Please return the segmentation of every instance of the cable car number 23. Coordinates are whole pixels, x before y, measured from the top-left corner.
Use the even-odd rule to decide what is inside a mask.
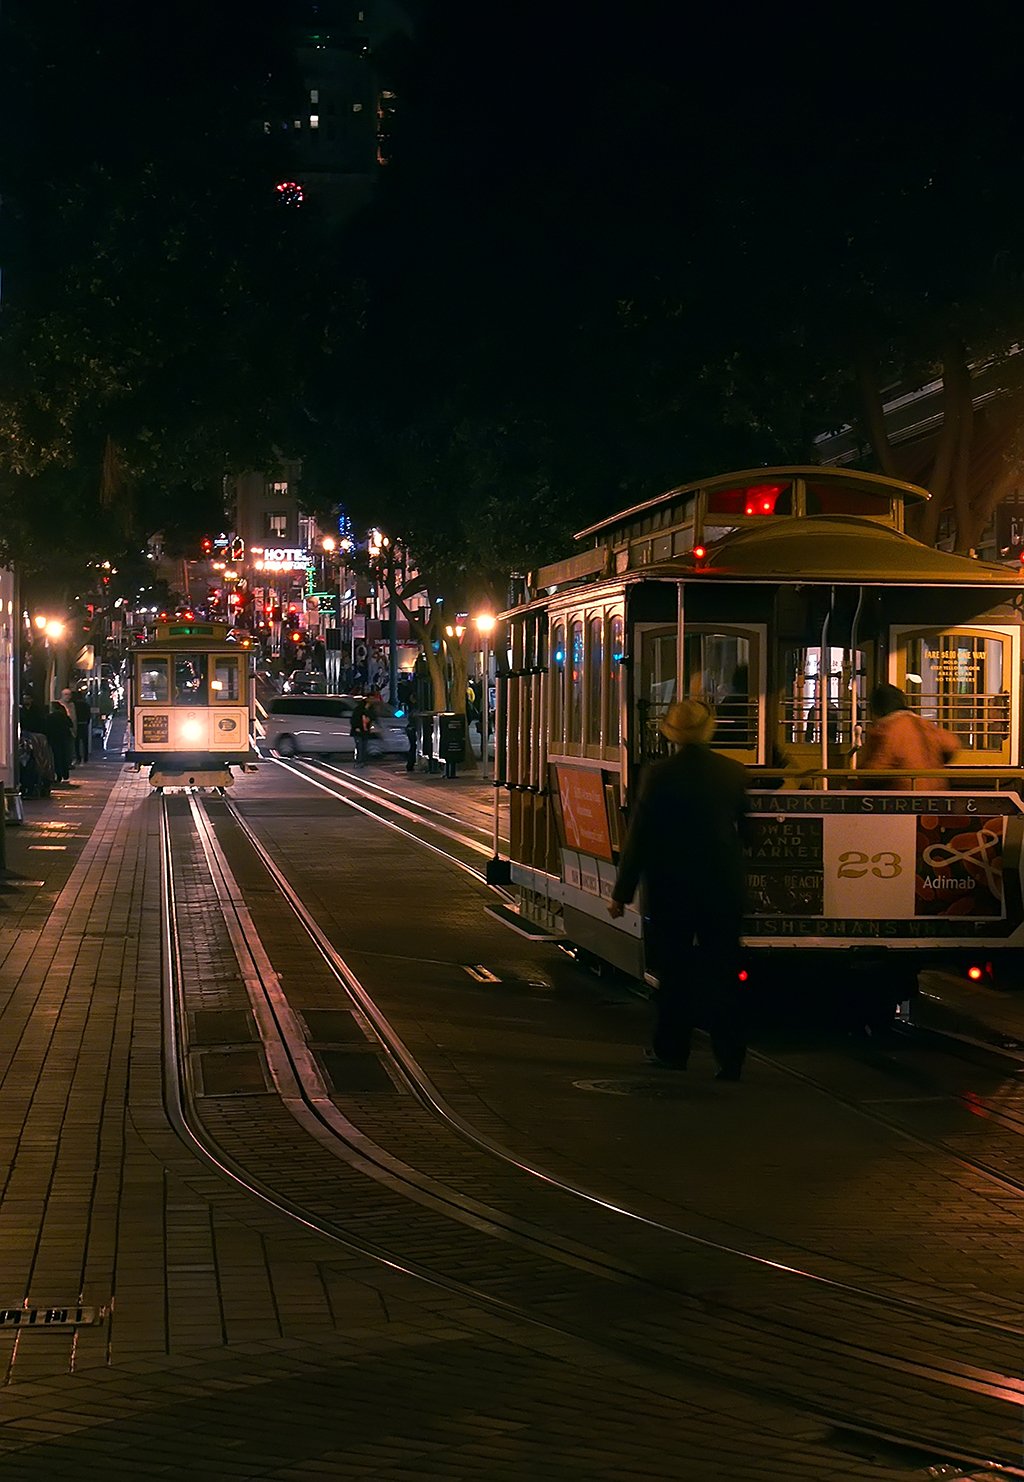
[[[891,879],[901,874],[903,869],[901,856],[891,851],[883,851],[870,857],[861,851],[852,850],[839,853],[838,878],[861,878],[869,872],[876,877],[883,879]]]

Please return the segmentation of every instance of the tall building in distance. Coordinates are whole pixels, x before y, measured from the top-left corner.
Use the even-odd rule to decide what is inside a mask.
[[[281,130],[289,136],[301,198],[316,199],[328,214],[343,219],[355,213],[369,200],[380,169],[390,161],[390,125],[399,101],[375,65],[375,51],[412,26],[404,9],[390,0],[295,0],[290,8],[298,75],[296,93],[286,116],[263,120],[267,136]]]

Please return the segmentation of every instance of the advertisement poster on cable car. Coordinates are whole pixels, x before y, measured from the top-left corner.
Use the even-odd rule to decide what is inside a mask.
[[[968,794],[794,793],[752,794],[751,836],[747,847],[750,908],[746,934],[759,937],[1006,938],[1024,921],[1019,864],[1024,827],[1021,801],[1014,793],[974,797]]]
[[[612,861],[612,849],[602,773],[594,770],[558,766],[557,771],[558,786],[565,845],[570,849],[577,850],[605,861]]]

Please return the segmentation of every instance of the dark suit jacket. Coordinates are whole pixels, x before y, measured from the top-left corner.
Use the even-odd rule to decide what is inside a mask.
[[[698,743],[692,743],[649,768],[634,809],[613,892],[614,900],[628,905],[643,877],[648,915],[661,926],[667,926],[686,909],[736,915],[742,910],[745,872],[742,846],[747,812],[746,773],[738,763]]]

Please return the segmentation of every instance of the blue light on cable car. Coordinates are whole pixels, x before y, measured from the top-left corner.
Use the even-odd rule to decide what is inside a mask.
[[[402,718],[406,712],[401,708],[397,708],[394,712],[395,718]]]
[[[565,653],[563,649],[557,649],[554,655],[554,661],[559,664],[563,663],[565,659]]]

